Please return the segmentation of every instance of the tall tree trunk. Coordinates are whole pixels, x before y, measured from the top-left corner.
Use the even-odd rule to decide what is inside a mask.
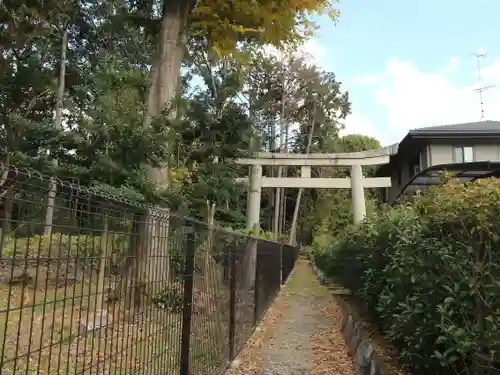
[[[13,191],[11,181],[9,181],[10,165],[10,157],[8,153],[2,166],[0,163],[0,168],[3,169],[0,178],[0,187],[2,190],[0,194],[0,202],[3,206],[1,222],[0,227],[0,259],[4,254],[3,250],[5,242],[8,240],[11,230],[12,222],[11,224],[13,205]]]
[[[281,82],[282,87],[281,100],[280,123],[280,153],[284,152],[285,144],[285,108],[286,110],[285,101],[285,75],[283,71],[282,81]],[[282,206],[282,197],[283,189],[277,187],[275,196],[274,219],[274,234],[276,241],[280,233],[280,222]],[[282,166],[278,166],[277,177],[282,177]]]
[[[245,275],[246,285],[250,288],[254,285],[254,281],[256,276],[257,248],[257,242],[253,241],[249,241],[249,244],[246,249],[245,261]],[[249,148],[252,154],[260,150],[258,146],[256,146],[257,141],[256,137],[252,135],[250,139],[250,143]],[[249,181],[247,199],[247,210],[251,207],[249,207],[251,192],[252,168],[249,168]],[[258,235],[261,229],[260,222],[260,221],[254,224],[254,227],[250,228],[251,234]],[[250,112],[253,120],[253,111],[251,110]],[[247,218],[249,214],[247,211]]]
[[[191,8],[188,2],[181,0],[164,0],[165,2],[157,50],[152,66],[150,84],[146,100],[146,111],[143,123],[144,128],[149,127],[152,120],[161,115],[166,108],[170,105],[172,106],[168,113],[169,117],[174,118],[176,114],[174,99],[175,99],[180,77],[180,69],[186,43],[186,34],[187,18]],[[161,168],[155,169],[148,167],[149,177],[155,183],[164,185],[168,185],[168,177],[167,168]]]
[[[71,198],[69,202],[69,208],[70,208],[69,212],[70,218],[69,216],[70,230],[74,233],[78,233],[78,213],[80,202],[80,191],[77,189],[72,189],[71,194]]]
[[[175,103],[174,103],[180,80],[180,69],[184,54],[184,50],[187,42],[186,30],[188,17],[196,2],[195,0],[164,0],[163,14],[156,52],[152,65],[150,76],[150,84],[146,100],[146,110],[143,122],[145,128],[149,127],[153,119],[163,114],[164,110],[169,108],[168,115],[171,118],[175,118],[176,114]],[[147,166],[149,177],[155,183],[162,185],[168,185],[168,178],[167,167],[155,169]]]
[[[215,201],[211,201],[207,200],[206,202],[207,206],[207,220],[206,218],[208,228],[207,235],[206,247],[207,251],[205,255],[207,256],[205,264],[205,273],[204,277],[207,278],[211,275],[209,275],[210,270],[209,266],[211,265],[210,260],[211,262],[212,251],[214,246],[216,234],[214,230],[215,223],[216,203]],[[218,156],[213,157],[213,163],[216,164],[218,163]]]
[[[186,29],[188,16],[197,1],[192,0],[164,0],[162,19],[156,54],[152,65],[150,85],[146,100],[146,110],[143,124],[145,128],[149,127],[153,119],[163,114],[165,109],[169,109],[168,116],[172,118],[176,116],[175,103],[176,93],[178,88],[180,69],[186,43]],[[143,306],[145,298],[152,297],[151,291],[147,290],[153,287],[161,289],[163,284],[169,281],[167,277],[169,264],[168,253],[169,218],[170,213],[163,209],[154,209],[149,211],[141,218],[138,246],[135,252],[139,258],[129,270],[129,279],[134,290],[129,296],[135,295],[133,303],[138,307]],[[151,181],[159,187],[168,187],[168,164],[160,168],[145,166]],[[161,224],[163,234],[162,239],[158,239],[158,229]]]
[[[284,187],[281,191],[281,204],[280,223],[280,227],[279,231],[281,234],[285,233],[286,227],[286,217],[287,207],[286,190]],[[288,154],[289,134],[289,127],[290,123],[287,121],[285,124],[285,135],[284,152]],[[288,177],[288,167],[284,166],[283,168],[282,177]]]
[[[98,275],[98,279],[96,296],[97,300],[95,304],[96,309],[95,309],[98,313],[103,309],[104,303],[105,283],[105,274],[107,258],[111,255],[108,250],[110,246],[108,242],[109,236],[109,219],[108,212],[104,208],[102,217],[103,219],[103,227],[100,242],[99,244],[101,253],[100,256],[100,261]]]
[[[292,220],[291,229],[289,240],[289,245],[297,245],[297,227],[298,217],[302,195],[303,195],[303,188],[299,188],[295,204],[293,216]],[[314,132],[316,119],[316,100],[313,103],[313,109],[311,123],[309,131],[305,154],[309,154],[312,143],[312,140]]]
[[[62,36],[61,46],[60,65],[58,83],[58,87],[56,95],[55,114],[54,127],[58,129],[62,129],[62,115],[63,101],[65,89],[66,61],[68,38],[68,30],[65,29]],[[55,207],[55,201],[57,189],[57,184],[54,178],[49,182],[49,190],[48,195],[44,229],[44,235],[50,235],[52,231],[54,211]],[[54,165],[57,166],[57,160],[54,160]]]
[[[3,197],[4,204],[3,211],[4,211],[3,216],[2,222],[0,230],[1,230],[0,237],[0,254],[1,256],[5,255],[3,249],[5,244],[9,239],[12,233],[12,217],[14,202],[14,192],[12,186],[8,186],[4,196]]]
[[[270,139],[269,152],[275,152],[276,146],[276,130],[274,121],[269,121],[269,118],[267,121],[269,122],[270,126]],[[270,204],[269,210],[270,212],[273,208],[275,200],[276,191],[273,189],[271,189],[270,194],[270,200],[269,198]],[[275,227],[275,219],[277,219],[273,216],[270,221],[270,224],[268,230],[269,232],[273,232],[273,231]],[[270,170],[271,177],[275,177],[275,167],[271,165]],[[275,233],[275,237],[276,239],[276,235]]]

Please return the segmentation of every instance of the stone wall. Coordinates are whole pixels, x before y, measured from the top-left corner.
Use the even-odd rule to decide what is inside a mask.
[[[342,309],[342,318],[341,331],[348,348],[349,354],[356,363],[360,375],[394,375],[395,371],[389,371],[387,367],[380,357],[381,353],[377,353],[376,347],[370,338],[369,334],[365,329],[358,315],[353,313],[343,301],[339,301]],[[322,271],[317,268],[313,261],[310,261],[321,284],[331,286]],[[338,290],[331,288],[333,294],[349,294],[344,290]],[[399,370],[395,373],[402,373]]]

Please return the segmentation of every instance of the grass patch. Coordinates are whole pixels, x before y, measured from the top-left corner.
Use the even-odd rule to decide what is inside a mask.
[[[8,375],[21,374],[143,374],[147,369],[160,369],[168,374],[178,372],[178,365],[181,323],[182,315],[153,307],[148,308],[133,322],[119,306],[108,306],[105,327],[92,332],[83,329],[82,323],[94,321],[93,297],[87,296],[95,292],[95,285],[89,283],[73,291],[55,289],[44,291],[29,290],[28,288],[0,285],[0,350],[3,354],[2,374]],[[45,296],[47,303],[42,304]]]
[[[103,321],[97,313],[97,300],[105,300],[104,293],[108,286],[120,282],[121,276],[106,270],[104,285],[98,286],[98,264],[102,253],[100,236],[74,236],[55,234],[51,236],[35,236],[7,240],[2,248],[4,257],[0,262],[0,353],[2,365],[1,373],[6,375],[29,374],[45,375],[62,374],[142,374],[146,372],[155,373],[177,374],[178,368],[181,323],[182,319],[180,312],[159,308],[154,305],[144,307],[137,313],[124,308],[120,303],[105,303],[102,307],[107,313]],[[109,237],[108,266],[116,260],[114,256],[128,249],[128,236],[117,235]],[[97,320],[102,327],[90,332],[86,327],[90,324],[94,325]]]

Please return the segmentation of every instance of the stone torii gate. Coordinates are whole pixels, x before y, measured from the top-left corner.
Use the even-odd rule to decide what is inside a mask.
[[[390,177],[383,177],[369,178],[363,177],[362,166],[388,164],[391,155],[397,153],[398,143],[381,149],[349,153],[320,154],[322,153],[302,154],[278,153],[258,153],[254,158],[244,158],[236,160],[238,164],[250,166],[249,178],[238,179],[242,182],[247,183],[249,188],[249,196],[247,208],[247,228],[253,228],[260,223],[260,214],[261,192],[262,188],[308,188],[339,189],[350,188],[352,193],[352,199],[354,222],[358,223],[362,221],[366,214],[364,189],[390,187],[391,183]],[[350,178],[311,178],[311,167],[350,167]],[[269,177],[263,176],[263,166],[301,166],[301,177]]]

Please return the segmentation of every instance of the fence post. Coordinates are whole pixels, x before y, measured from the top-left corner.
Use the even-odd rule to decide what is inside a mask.
[[[184,245],[186,253],[184,272],[183,308],[181,346],[181,352],[180,375],[189,375],[189,360],[190,344],[191,328],[192,306],[193,284],[193,280],[194,262],[196,245],[195,243],[196,235],[193,228],[188,228],[189,232],[185,234]]]
[[[254,326],[256,326],[259,319],[259,311],[260,309],[259,302],[260,295],[259,290],[260,289],[259,282],[260,268],[259,255],[258,248],[257,247],[256,262],[255,271],[254,292],[254,321],[253,319]]]
[[[235,334],[236,312],[236,275],[237,277],[236,268],[236,252],[231,248],[230,257],[230,300],[229,329],[229,359],[231,362],[234,358],[235,350]]]

